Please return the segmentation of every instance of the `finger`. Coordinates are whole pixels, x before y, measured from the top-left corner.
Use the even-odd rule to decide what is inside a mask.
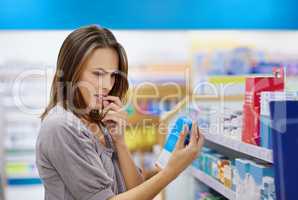
[[[103,119],[110,116],[114,116],[114,117],[119,119],[126,120],[128,115],[126,112],[116,112],[112,110],[108,110],[105,114],[103,118]]]
[[[126,120],[125,116],[120,115],[116,115],[108,114],[102,119],[102,122],[106,122],[111,121],[116,123],[120,125],[125,124]]]
[[[180,134],[178,140],[176,144],[176,149],[182,149],[184,146],[184,141],[188,131],[188,127],[185,125],[183,128],[183,130]]]
[[[109,110],[116,111],[120,111],[121,109],[122,108],[114,103],[112,103],[108,104],[108,105],[104,107],[103,112],[105,113],[109,111]]]
[[[112,122],[116,122],[116,124],[119,120],[119,118],[114,116],[108,115],[106,115],[102,120],[102,122],[107,122],[111,121]]]
[[[118,105],[118,106],[123,107],[123,105],[119,97],[115,96],[107,96],[102,98],[105,100],[110,101],[111,101]]]
[[[192,126],[191,134],[190,139],[190,145],[196,145],[198,140],[198,130],[197,123],[193,121]]]

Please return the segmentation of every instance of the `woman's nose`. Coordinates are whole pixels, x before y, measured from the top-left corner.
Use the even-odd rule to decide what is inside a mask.
[[[108,91],[110,91],[112,89],[113,85],[114,84],[113,79],[110,75],[106,75],[106,77],[105,75],[102,83],[102,89]]]

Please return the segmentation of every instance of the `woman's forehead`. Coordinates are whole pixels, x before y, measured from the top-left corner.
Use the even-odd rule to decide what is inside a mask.
[[[113,71],[118,70],[119,61],[118,54],[116,50],[111,48],[97,48],[99,49],[95,49],[86,60],[85,65],[87,68],[92,69],[101,69],[107,71]]]

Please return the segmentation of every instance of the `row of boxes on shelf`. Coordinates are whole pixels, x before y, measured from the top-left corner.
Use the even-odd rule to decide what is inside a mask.
[[[198,169],[222,183],[225,187],[230,189],[236,192],[236,196],[238,196],[238,199],[245,200],[264,200],[275,199],[274,180],[274,173],[272,165],[268,165],[264,163],[260,163],[255,161],[242,159],[231,159],[215,151],[215,150],[204,147],[200,155],[193,163],[193,167]]]
[[[242,125],[243,114],[242,110],[226,107],[223,110],[223,114],[221,114],[218,110],[214,112],[214,110],[209,107],[204,106],[206,107],[201,106],[199,109],[200,114],[197,117],[198,126],[202,132],[210,134],[220,134],[227,137],[240,141],[241,141]]]
[[[172,99],[159,100],[161,99],[143,99],[139,101],[133,102],[127,106],[126,111],[127,111],[129,116],[130,116],[136,113],[136,112],[142,114],[159,116],[162,112],[166,112],[172,110],[179,100],[175,98],[170,98]]]
[[[36,165],[34,161],[9,161],[6,163],[5,170],[5,174],[7,177],[7,183],[10,185],[24,185],[41,184],[41,181],[39,177],[38,172]]]

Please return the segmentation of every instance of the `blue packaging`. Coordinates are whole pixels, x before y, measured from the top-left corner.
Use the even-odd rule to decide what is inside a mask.
[[[245,179],[245,175],[250,172],[249,171],[251,161],[244,159],[237,159],[235,161],[235,165],[236,171],[237,171],[239,176],[242,181]]]
[[[261,146],[265,148],[272,149],[273,143],[272,145],[272,140],[271,125],[270,118],[267,116],[260,115],[260,132],[261,142]]]
[[[258,187],[262,185],[263,177],[274,177],[274,173],[273,166],[271,165],[265,165],[252,162],[250,165],[249,173],[253,178]]]
[[[156,163],[157,166],[161,168],[164,168],[166,165],[170,157],[172,152],[174,151],[175,147],[180,135],[183,130],[184,126],[187,125],[189,131],[185,139],[184,144],[186,145],[188,144],[190,140],[190,136],[192,125],[192,121],[190,117],[184,116],[179,116],[173,125],[170,129],[168,133],[167,139],[163,149]]]

